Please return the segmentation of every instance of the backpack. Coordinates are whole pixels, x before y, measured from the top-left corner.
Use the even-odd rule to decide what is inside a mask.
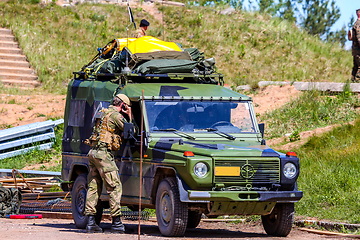
[[[20,209],[20,206],[22,202],[22,196],[19,190],[15,188],[9,188],[1,187],[0,185],[0,217],[6,217],[6,215],[14,214],[18,214]]]

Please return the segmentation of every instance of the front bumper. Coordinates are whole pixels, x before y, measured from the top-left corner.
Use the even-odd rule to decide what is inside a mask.
[[[245,202],[253,201],[264,202],[271,202],[290,203],[299,201],[303,195],[303,191],[198,191],[188,190],[188,199],[191,201],[217,201],[226,202],[230,201]]]

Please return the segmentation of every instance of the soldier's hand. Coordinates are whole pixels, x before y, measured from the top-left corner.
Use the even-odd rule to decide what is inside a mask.
[[[124,104],[125,111],[123,108],[121,111],[129,116],[130,119],[132,119],[132,112],[131,107],[126,104]]]

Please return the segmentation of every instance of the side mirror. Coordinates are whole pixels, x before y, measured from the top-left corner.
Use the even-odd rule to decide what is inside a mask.
[[[133,123],[124,123],[123,136],[125,140],[135,139],[134,134],[134,127]]]
[[[259,129],[262,136],[261,145],[266,145],[266,142],[264,138],[264,134],[265,124],[263,123],[259,123],[261,124],[258,124]]]
[[[263,123],[259,123],[261,124],[258,124],[259,129],[262,136],[263,139],[264,137],[265,124]]]

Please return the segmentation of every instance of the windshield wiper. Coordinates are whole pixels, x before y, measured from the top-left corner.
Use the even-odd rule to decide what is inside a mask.
[[[197,139],[195,137],[190,135],[186,133],[173,128],[169,128],[165,129],[157,129],[152,131],[161,131],[172,132],[178,135],[183,136],[189,139],[193,140]]]
[[[229,134],[218,130],[219,129],[211,128],[205,128],[205,130],[207,130],[209,132],[213,132],[219,135],[231,140],[235,140],[237,138]]]

